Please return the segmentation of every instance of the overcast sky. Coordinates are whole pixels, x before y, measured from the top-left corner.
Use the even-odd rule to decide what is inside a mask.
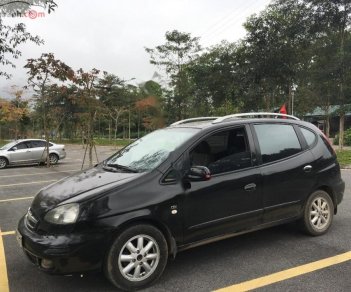
[[[153,48],[165,42],[165,32],[176,29],[200,38],[200,44],[204,47],[214,46],[224,40],[232,42],[241,38],[246,34],[242,25],[251,14],[260,12],[269,4],[270,0],[108,0],[57,0],[58,7],[52,14],[32,19],[28,17],[16,18],[4,18],[5,23],[24,22],[31,33],[36,34],[44,39],[45,45],[37,46],[27,43],[21,46],[23,55],[16,63],[17,69],[6,68],[13,76],[11,80],[0,79],[0,96],[10,98],[9,89],[11,85],[24,86],[26,82],[26,71],[23,67],[27,59],[40,57],[41,53],[53,52],[57,58],[63,61],[75,70],[81,68],[88,70],[95,68],[110,72],[126,80],[133,78],[139,83],[151,79],[157,68],[149,63],[149,56],[145,51],[145,47]],[[41,8],[34,9],[38,12],[44,12]]]

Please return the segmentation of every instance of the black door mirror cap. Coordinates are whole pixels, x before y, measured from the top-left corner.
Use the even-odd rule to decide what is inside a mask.
[[[205,166],[192,166],[188,172],[186,176],[190,181],[206,181],[211,179],[211,173],[209,169]]]

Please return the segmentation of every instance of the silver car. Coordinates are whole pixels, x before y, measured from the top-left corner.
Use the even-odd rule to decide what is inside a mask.
[[[23,139],[8,143],[0,148],[0,170],[8,166],[8,165],[25,164],[31,164],[38,163],[46,161],[46,148],[45,150],[46,141],[39,139]],[[60,159],[64,159],[66,156],[64,145],[55,143],[49,142],[49,154],[50,164],[56,164]]]

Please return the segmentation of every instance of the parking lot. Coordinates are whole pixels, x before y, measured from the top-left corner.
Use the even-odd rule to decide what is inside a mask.
[[[347,185],[344,199],[339,208],[332,227],[328,233],[321,237],[312,237],[302,234],[295,224],[286,225],[236,237],[185,251],[178,254],[175,260],[170,260],[162,277],[155,285],[145,291],[210,291],[224,288],[225,291],[243,291],[253,289],[260,291],[351,291],[351,170],[342,170],[342,176]],[[16,242],[15,232],[18,220],[25,214],[34,196],[41,188],[81,169],[84,150],[81,146],[66,146],[67,158],[59,162],[59,164],[49,168],[42,166],[25,166],[8,168],[0,171],[0,291],[85,291],[115,291],[114,287],[105,279],[102,273],[70,276],[51,276],[41,272],[27,260]],[[114,147],[97,147],[98,157],[100,161],[115,152]]]

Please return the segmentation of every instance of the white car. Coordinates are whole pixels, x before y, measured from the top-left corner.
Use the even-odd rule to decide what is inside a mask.
[[[46,142],[45,140],[37,139],[23,139],[11,142],[5,145],[0,148],[0,169],[6,168],[8,165],[25,164],[32,164],[36,163],[45,162],[47,153],[45,148]],[[49,141],[49,152],[50,164],[56,164],[58,160],[66,158],[65,146],[61,144],[56,144]]]

